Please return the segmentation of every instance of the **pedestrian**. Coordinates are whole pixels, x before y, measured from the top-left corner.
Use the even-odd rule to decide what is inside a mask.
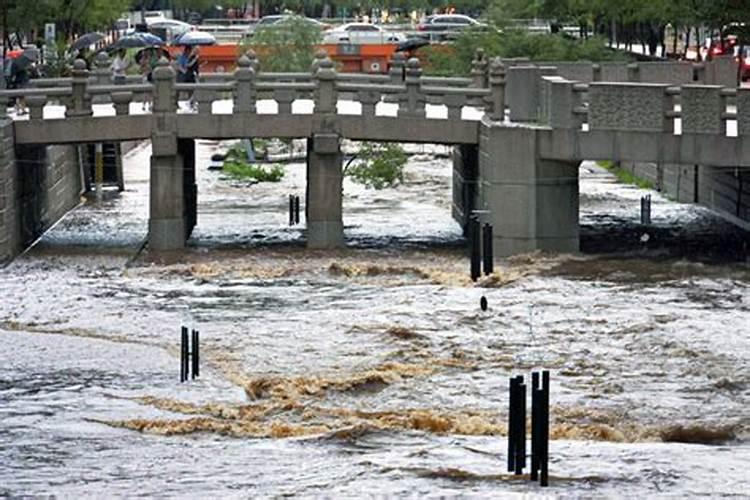
[[[29,47],[19,56],[12,61],[10,71],[10,88],[15,89],[22,89],[28,87],[31,78],[35,76],[37,71],[36,64],[39,58],[39,51],[34,47]],[[16,100],[15,107],[16,112],[20,115],[24,115],[27,111],[24,98],[20,96]]]
[[[126,57],[126,49],[121,49],[116,52],[116,54],[111,66],[113,77],[113,82],[116,84],[124,84],[126,81],[126,77],[127,71],[130,65],[130,61]]]
[[[153,79],[153,71],[157,65],[158,61],[158,50],[150,47],[139,52],[140,59],[139,60],[139,64],[144,83],[152,83]],[[143,105],[142,109],[145,111],[150,109],[152,102],[152,94],[147,94],[144,99]]]
[[[200,54],[197,46],[186,46],[180,55],[177,62],[179,80],[184,83],[196,83],[198,79],[200,63]],[[195,107],[193,92],[189,91],[188,105],[191,109]]]

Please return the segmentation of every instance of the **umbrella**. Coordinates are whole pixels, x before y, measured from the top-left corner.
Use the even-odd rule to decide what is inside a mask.
[[[177,38],[174,42],[175,45],[212,45],[216,43],[215,37],[209,33],[201,31],[189,31]]]
[[[396,51],[400,52],[403,51],[411,51],[430,44],[428,40],[421,38],[411,38],[398,44]]]
[[[160,46],[164,44],[163,40],[157,36],[149,33],[136,32],[130,35],[127,35],[119,39],[109,47],[112,50],[117,50],[125,48],[140,48],[154,46]]]
[[[73,42],[70,47],[73,51],[82,49],[90,46],[104,39],[105,37],[104,35],[96,32],[86,33],[88,34],[83,35]]]

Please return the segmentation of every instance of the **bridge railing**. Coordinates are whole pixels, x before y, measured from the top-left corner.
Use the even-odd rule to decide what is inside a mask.
[[[622,131],[676,134],[710,134],[720,136],[750,135],[750,89],[729,88],[716,85],[688,84],[677,86],[667,84],[598,82],[586,84],[569,80],[559,76],[543,76],[542,81],[542,97],[539,109],[539,121],[553,128],[583,131]]]
[[[448,120],[461,120],[463,107],[471,107],[489,114],[495,120],[505,117],[505,68],[499,61],[489,62],[480,51],[473,62],[471,78],[449,78],[424,76],[418,58],[406,60],[400,52],[394,57],[388,74],[371,75],[338,73],[331,60],[323,54],[317,55],[309,73],[260,73],[258,63],[252,54],[241,57],[234,72],[203,75],[197,83],[177,83],[176,73],[166,60],[160,61],[153,73],[153,82],[145,83],[133,79],[116,83],[112,82],[106,55],[97,59],[97,67],[92,73],[81,60],[75,62],[71,77],[38,84],[35,88],[0,91],[0,113],[5,113],[9,99],[24,97],[29,108],[31,120],[108,115],[123,116],[131,114],[131,104],[153,99],[155,113],[191,112],[180,108],[179,101],[189,95],[197,105],[197,113],[201,115],[214,114],[216,101],[226,101],[218,113],[257,113],[259,100],[274,100],[277,106],[277,114],[292,114],[293,102],[300,100],[313,101],[312,113],[338,114],[339,100],[353,100],[361,103],[363,116],[376,116],[376,106],[383,101],[396,107],[396,117],[428,119],[427,106],[444,106]],[[64,116],[57,112],[45,116],[44,107],[53,104],[64,108]],[[432,113],[428,118],[441,118],[440,113]]]

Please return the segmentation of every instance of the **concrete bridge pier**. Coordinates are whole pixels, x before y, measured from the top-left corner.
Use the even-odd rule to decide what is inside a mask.
[[[544,129],[535,126],[507,127],[485,119],[480,126],[479,169],[479,207],[489,212],[483,215],[484,220],[493,224],[495,256],[505,256],[539,250],[557,252],[577,252],[579,248],[579,212],[578,163],[542,159],[539,154],[539,135]]]
[[[149,246],[154,251],[182,249],[196,222],[196,198],[194,141],[190,139],[178,139],[174,136],[160,136],[156,133],[152,140],[150,195]]]
[[[307,247],[312,248],[332,248],[344,246],[342,211],[342,197],[343,181],[342,158],[339,135],[334,133],[321,133],[313,136],[308,142],[307,167],[307,198],[306,202],[307,224]]]

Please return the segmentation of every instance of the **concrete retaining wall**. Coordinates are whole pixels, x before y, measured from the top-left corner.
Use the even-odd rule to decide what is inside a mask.
[[[2,140],[0,147],[0,264],[5,264],[47,230],[64,215],[79,203],[82,190],[78,149],[74,146],[14,146],[12,124],[6,123],[0,125],[2,132]]]
[[[453,162],[452,215],[455,220],[465,229],[472,210],[476,208],[477,203],[478,183],[478,148],[474,146],[465,145],[467,146],[457,146],[453,148]]]
[[[746,229],[750,230],[750,169],[732,169],[693,165],[658,165],[651,163],[628,163],[621,166],[637,176],[648,180],[658,189],[677,201],[691,203],[697,203],[713,210]]]

